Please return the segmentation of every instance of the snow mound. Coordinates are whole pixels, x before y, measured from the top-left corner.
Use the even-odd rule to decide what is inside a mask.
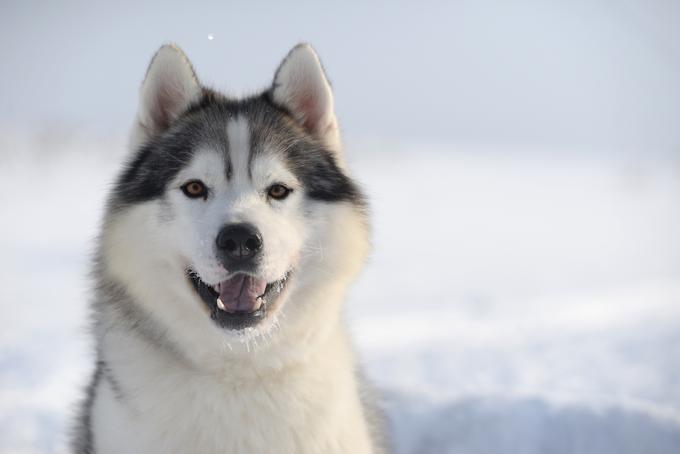
[[[386,400],[392,437],[399,442],[394,447],[394,454],[496,454],[501,453],[536,454],[676,454],[680,451],[680,421],[662,417],[643,411],[616,407],[598,408],[569,404],[557,404],[538,398],[505,398],[473,397],[438,404],[401,393],[389,395]]]

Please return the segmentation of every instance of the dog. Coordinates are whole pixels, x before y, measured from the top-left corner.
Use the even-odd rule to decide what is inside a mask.
[[[115,182],[106,207],[93,268],[95,287],[92,308],[97,362],[71,441],[74,453],[384,453],[381,420],[369,387],[363,379],[341,309],[347,289],[362,267],[369,250],[369,228],[366,200],[356,182],[349,176],[342,149],[330,83],[316,52],[308,43],[294,47],[278,67],[270,88],[255,96],[233,99],[201,85],[187,56],[175,45],[163,45],[152,59],[140,90],[139,107],[130,138],[130,157]]]

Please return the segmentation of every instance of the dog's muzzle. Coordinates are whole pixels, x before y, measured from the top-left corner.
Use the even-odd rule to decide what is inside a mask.
[[[221,327],[234,330],[242,329],[254,326],[264,320],[277,301],[279,296],[284,289],[291,273],[287,272],[281,279],[269,283],[259,278],[243,273],[235,273],[227,279],[213,286],[205,283],[194,271],[188,270],[188,277],[197,293],[210,310],[211,318]]]

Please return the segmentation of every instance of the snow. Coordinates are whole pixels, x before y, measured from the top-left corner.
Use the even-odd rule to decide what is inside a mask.
[[[4,322],[0,335],[0,452],[62,452],[67,423],[93,361],[87,329],[87,268],[105,192],[123,155],[124,140],[96,138],[92,133],[118,137],[133,118],[138,87],[149,58],[161,43],[174,40],[186,50],[204,83],[237,95],[267,86],[278,62],[300,39],[317,47],[334,86],[336,106],[346,136],[377,138],[348,143],[350,163],[372,199],[374,253],[350,297],[347,314],[369,376],[382,390],[396,453],[680,453],[680,170],[679,147],[680,3],[664,1],[582,2],[510,2],[490,0],[442,2],[428,5],[404,2],[277,3],[227,2],[198,6],[193,2],[104,3],[75,1],[36,6],[31,2],[5,2],[0,15],[1,60],[6,71],[0,71],[0,254],[0,306]]]
[[[672,158],[570,150],[493,149],[448,144],[349,142],[349,161],[372,201],[374,251],[364,273],[351,292],[347,316],[368,374],[381,392],[395,453],[680,453],[680,177],[680,163]],[[61,136],[1,133],[0,248],[2,252],[0,298],[4,327],[0,334],[0,452],[63,452],[68,421],[93,364],[87,330],[87,268],[104,196],[124,152],[124,141]]]

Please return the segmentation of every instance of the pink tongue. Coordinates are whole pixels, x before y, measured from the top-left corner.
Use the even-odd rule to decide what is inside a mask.
[[[266,288],[266,281],[242,274],[238,274],[220,283],[220,292],[219,297],[228,312],[252,312],[258,309],[260,304],[256,298],[264,293]]]

